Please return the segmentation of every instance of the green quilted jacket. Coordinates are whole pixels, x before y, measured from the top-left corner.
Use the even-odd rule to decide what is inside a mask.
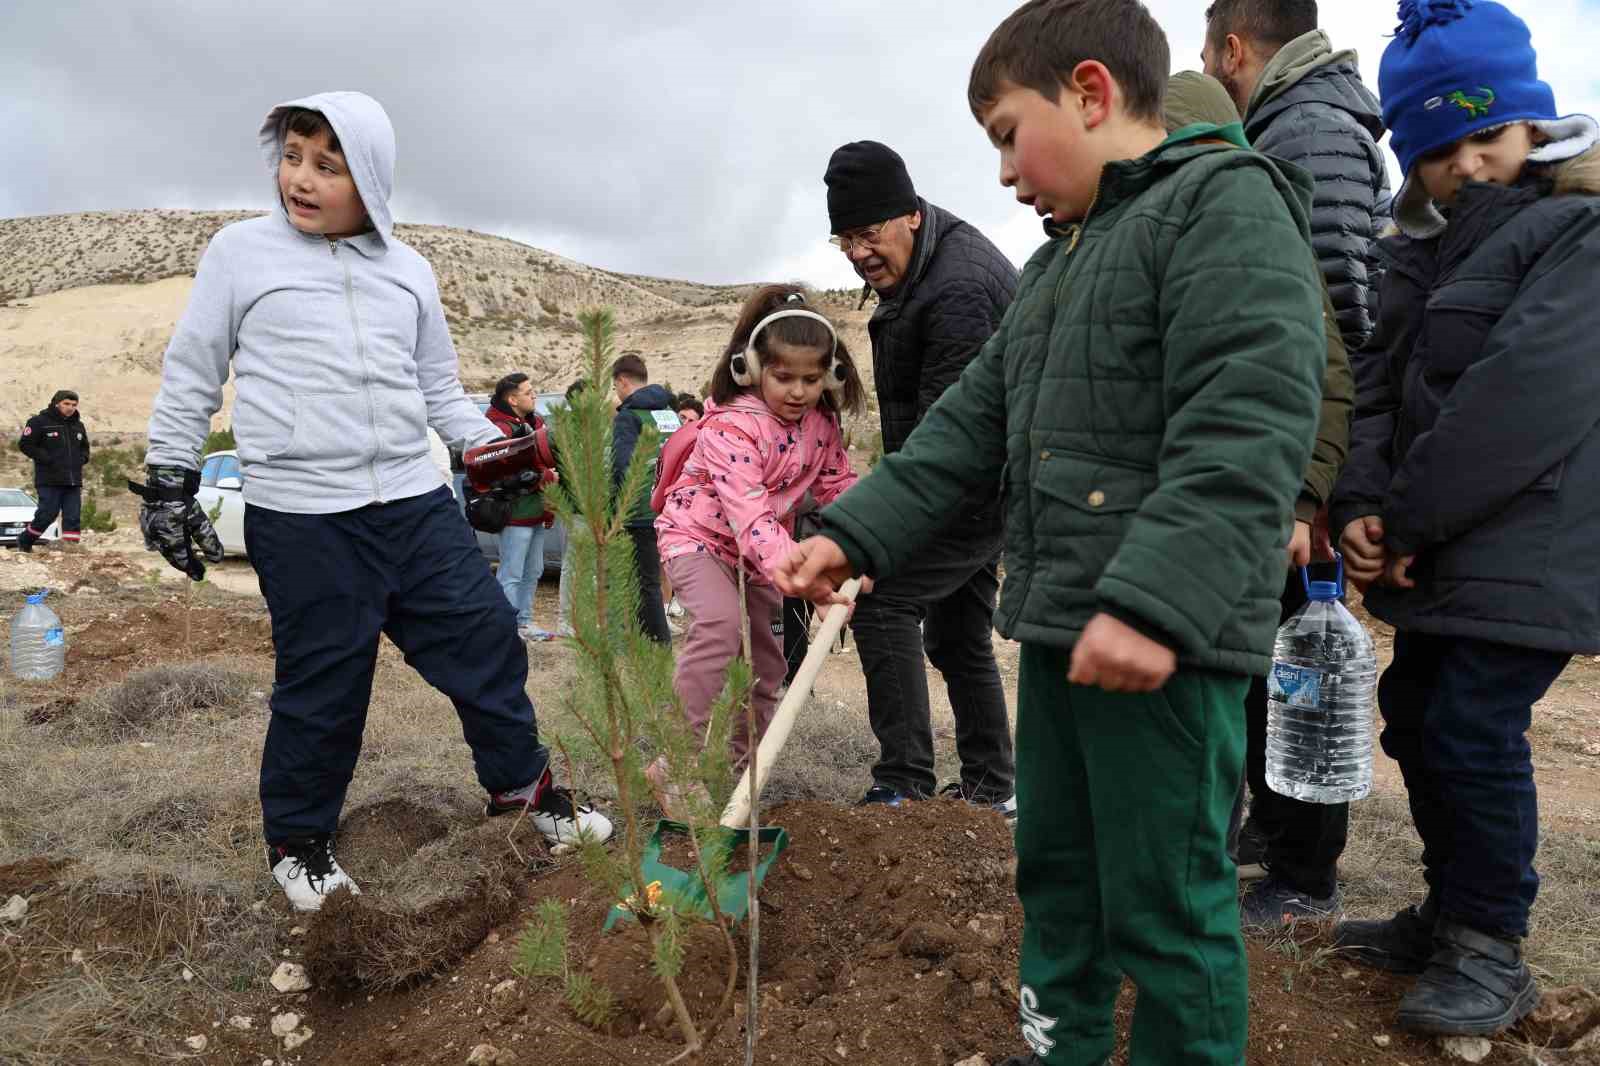
[[[1307,247],[1311,183],[1303,171],[1226,141],[1243,141],[1236,127],[1187,127],[1142,158],[1107,165],[1094,202],[1083,223],[1057,228],[1024,269],[1016,297],[993,338],[895,455],[822,513],[825,534],[839,543],[857,571],[880,577],[914,568],[919,550],[939,536],[971,484],[1002,478],[1006,574],[995,623],[1006,637],[1069,649],[1093,615],[1106,611],[1175,649],[1183,665],[1257,676],[1268,671],[1283,579],[1284,551],[1316,429],[1326,357],[1322,289]]]

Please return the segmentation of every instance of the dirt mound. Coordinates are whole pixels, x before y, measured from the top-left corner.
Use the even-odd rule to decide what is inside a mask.
[[[259,692],[257,679],[216,663],[193,662],[156,666],[133,673],[127,679],[79,699],[59,699],[32,710],[27,719],[35,724],[51,723],[77,739],[115,742],[146,735],[152,732],[192,727],[243,714],[253,705],[249,699],[252,692]]]
[[[384,878],[361,883],[362,896],[336,892],[312,921],[305,945],[306,965],[320,988],[396,989],[447,969],[484,941],[492,928],[510,916],[516,905],[515,891],[529,867],[523,856],[543,856],[545,850],[525,821],[510,825],[482,823],[419,847]],[[432,825],[447,825],[443,817],[434,822],[419,808],[402,801],[386,801],[357,812],[352,869],[375,865],[380,851],[395,855],[405,849],[405,841],[372,847],[388,826],[415,840]]]

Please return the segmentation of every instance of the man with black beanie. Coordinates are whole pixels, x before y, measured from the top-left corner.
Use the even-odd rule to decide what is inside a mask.
[[[944,677],[955,719],[960,778],[942,791],[1015,815],[1012,738],[991,638],[1002,536],[999,484],[975,485],[917,571],[880,582],[856,607],[853,623],[867,685],[869,718],[882,750],[863,803],[896,804],[934,794],[936,782],[924,651]],[[918,196],[901,156],[880,142],[858,140],[834,151],[824,175],[832,238],[865,283],[861,302],[874,292],[880,301],[869,323],[884,454],[897,452],[936,400],[952,385],[994,332],[1014,294],[1018,277],[1015,266],[974,227]]]
[[[80,543],[82,471],[90,456],[89,439],[79,413],[79,396],[75,391],[62,389],[54,394],[49,406],[30,418],[22,431],[17,447],[34,463],[38,506],[33,519],[18,537],[15,547],[28,553],[59,514],[62,519],[62,539],[69,544]]]

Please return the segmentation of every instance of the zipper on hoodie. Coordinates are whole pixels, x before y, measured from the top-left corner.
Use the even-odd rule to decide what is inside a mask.
[[[329,241],[330,251],[333,257],[342,266],[344,291],[354,334],[358,357],[361,363],[363,372],[363,390],[369,415],[369,424],[373,430],[374,454],[369,470],[373,496],[377,503],[384,503],[377,473],[377,462],[381,452],[381,439],[378,432],[375,407],[371,393],[371,369],[366,356],[362,330],[353,290],[353,280],[347,257],[342,260],[338,255],[338,241]]]

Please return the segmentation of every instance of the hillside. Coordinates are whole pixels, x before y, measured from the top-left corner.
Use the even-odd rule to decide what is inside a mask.
[[[150,210],[0,219],[0,422],[13,424],[44,405],[55,388],[72,387],[82,394],[86,419],[103,429],[132,432],[143,429],[158,382],[162,353],[187,300],[197,259],[216,230],[251,213]],[[605,271],[505,238],[454,228],[400,224],[396,232],[433,264],[468,388],[481,388],[512,369],[530,373],[541,389],[562,389],[578,374],[576,311],[601,303],[615,308],[620,325],[620,349],[645,356],[655,377],[681,390],[699,390],[726,338],[748,286],[716,286]],[[841,298],[830,309],[846,327],[847,340],[865,353],[865,314],[854,311],[854,301]]]

